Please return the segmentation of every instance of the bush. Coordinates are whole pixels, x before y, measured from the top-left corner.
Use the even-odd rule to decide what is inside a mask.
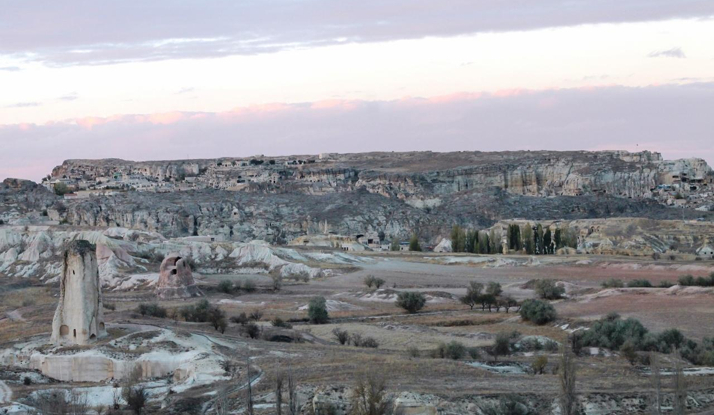
[[[669,288],[673,286],[675,284],[669,281],[662,281],[659,283],[659,287],[662,288]]]
[[[638,320],[630,318],[625,320],[620,319],[619,317],[602,319],[594,323],[591,328],[580,335],[579,340],[581,346],[603,347],[612,350],[618,350],[629,340],[636,350],[641,350],[646,342],[646,336],[648,331]]]
[[[423,308],[426,303],[426,298],[422,293],[416,292],[400,292],[397,297],[396,304],[398,306],[410,313],[415,313]]]
[[[256,321],[256,322],[261,320],[263,316],[263,312],[260,310],[253,310],[248,316],[250,320]]]
[[[360,347],[373,348],[377,348],[379,347],[379,343],[374,338],[370,337],[367,337],[362,340],[358,346]]]
[[[466,351],[466,347],[461,343],[456,341],[452,341],[445,345],[445,357],[454,360],[459,360],[465,355]]]
[[[245,281],[244,282],[242,288],[244,291],[250,293],[250,292],[254,292],[256,289],[256,285],[254,281],[249,279]]]
[[[546,356],[538,356],[533,362],[531,365],[532,371],[533,369],[534,374],[543,374],[546,366],[547,366],[548,360]]]
[[[497,404],[492,404],[482,408],[482,413],[485,415],[533,415],[537,413],[528,406],[523,399],[515,395],[501,396]]]
[[[607,280],[601,284],[603,288],[620,288],[624,287],[624,282],[623,284],[622,280],[612,278]]]
[[[690,275],[683,275],[678,279],[679,285],[683,285],[686,287],[694,285],[694,276]]]
[[[230,320],[231,322],[242,325],[245,325],[249,320],[245,312],[242,312],[240,315],[231,317]]]
[[[231,281],[227,280],[222,280],[218,285],[217,287],[218,291],[224,293],[228,294],[232,293],[234,289],[233,284]]]
[[[26,377],[23,378],[23,384],[26,386],[28,386],[32,384],[32,380],[31,378],[26,376]]]
[[[225,313],[218,307],[210,304],[207,299],[204,299],[195,304],[183,307],[180,309],[179,314],[188,322],[210,322],[216,330],[220,330],[224,333],[227,323],[225,320]]]
[[[250,322],[252,323],[247,323],[243,328],[244,333],[248,335],[251,339],[255,339],[259,338],[261,330],[259,326],[257,324]]]
[[[113,303],[103,303],[103,308],[107,309],[108,310],[115,311],[116,309],[116,305]]]
[[[415,358],[419,358],[421,355],[421,353],[419,349],[414,346],[409,346],[407,349],[407,353],[410,357]]]
[[[494,344],[491,349],[490,354],[492,354],[496,360],[499,355],[507,355],[511,353],[511,338],[514,336],[510,333],[501,332],[497,334]]]
[[[549,303],[539,300],[527,300],[524,301],[520,311],[520,315],[524,320],[533,322],[538,325],[542,325],[555,320],[557,318],[557,314],[553,306]]]
[[[348,343],[350,338],[349,334],[346,330],[338,329],[340,328],[336,328],[332,330],[332,333],[338,342],[342,345],[344,345]]]
[[[555,281],[551,280],[538,280],[535,284],[535,291],[538,296],[543,299],[553,300],[562,298],[565,292],[564,288],[557,285]]]
[[[147,401],[148,397],[147,393],[143,387],[135,387],[130,389],[126,398],[127,404],[129,407],[135,414],[140,415]]]
[[[285,321],[279,317],[275,317],[271,322],[272,326],[282,328],[292,329],[292,325],[289,322]]]
[[[480,358],[480,352],[478,348],[474,347],[469,347],[467,350],[468,354],[471,359],[475,360]]]
[[[167,314],[167,310],[156,303],[143,303],[138,306],[137,311],[143,316],[147,316],[161,318],[166,318]]]
[[[643,279],[634,279],[636,280],[629,281],[627,285],[628,288],[649,288],[653,287],[653,286],[649,280]]]
[[[311,299],[308,306],[308,317],[311,323],[316,324],[325,324],[329,319],[329,317],[326,305],[326,301],[324,297],[316,297]]]

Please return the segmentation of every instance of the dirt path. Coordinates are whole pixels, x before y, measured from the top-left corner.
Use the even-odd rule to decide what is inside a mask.
[[[0,381],[0,404],[6,403],[10,403],[12,398],[12,392],[10,388],[2,381]]]

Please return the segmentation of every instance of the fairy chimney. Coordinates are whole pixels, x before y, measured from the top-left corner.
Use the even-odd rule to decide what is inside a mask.
[[[103,311],[101,287],[95,250],[95,246],[85,240],[75,240],[70,243],[64,253],[64,261],[60,284],[60,293],[59,302],[53,319],[51,341],[56,344],[70,344],[85,345],[106,334]]]
[[[159,298],[164,299],[176,298],[199,297],[204,295],[195,284],[190,267],[186,260],[176,253],[171,253],[161,262],[159,279],[157,285],[157,294]]]

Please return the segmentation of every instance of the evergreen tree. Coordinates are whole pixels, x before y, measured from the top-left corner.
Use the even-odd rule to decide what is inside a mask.
[[[545,253],[544,250],[544,237],[542,225],[538,223],[537,225],[536,223],[536,231],[534,236],[535,240],[535,253],[541,255]]]
[[[555,250],[559,249],[563,247],[562,240],[562,236],[561,229],[557,227],[554,233],[554,238]]]
[[[526,253],[530,255],[534,254],[535,250],[535,242],[532,228],[530,224],[526,224],[523,235],[523,240],[525,245],[525,249]]]
[[[543,242],[545,250],[544,253],[547,254],[554,254],[553,250],[552,235],[550,228],[548,228],[545,233],[543,238]]]
[[[489,236],[489,240],[490,244],[489,249],[490,253],[494,254],[499,252],[500,247],[498,242],[497,242],[496,238],[495,229],[491,229]]]
[[[466,252],[475,253],[477,252],[477,243],[478,231],[473,230],[469,230],[466,235],[465,250]]]
[[[418,237],[416,233],[414,233],[411,238],[409,244],[409,250],[412,251],[422,251],[421,247],[419,243]]]
[[[484,254],[488,254],[492,253],[491,251],[491,247],[490,238],[488,234],[484,233],[482,237],[482,244],[483,250],[480,252]]]

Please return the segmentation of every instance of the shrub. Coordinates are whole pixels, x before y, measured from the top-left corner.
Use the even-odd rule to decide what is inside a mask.
[[[636,352],[636,348],[633,339],[628,339],[619,349],[623,356],[628,360],[630,364],[634,364],[638,356]]]
[[[247,323],[243,328],[244,333],[248,335],[251,339],[257,339],[260,335],[261,330],[259,326],[257,324],[250,322],[252,323]]]
[[[590,330],[583,332],[579,337],[580,346],[590,346],[607,348],[613,350],[618,350],[629,340],[635,349],[639,350],[643,349],[645,344],[652,341],[645,339],[648,331],[638,320],[630,318],[625,320],[618,318],[611,319],[602,319],[594,323]]]
[[[628,288],[651,288],[652,286],[651,282],[649,280],[643,279],[634,279],[636,280],[629,281],[627,285]]]
[[[137,311],[143,316],[147,316],[161,318],[166,318],[167,314],[167,310],[156,303],[143,303],[138,306]]]
[[[148,395],[143,387],[135,387],[130,389],[126,398],[127,404],[129,407],[135,414],[140,415],[147,401]]]
[[[272,280],[272,287],[274,291],[279,291],[282,287],[283,280],[281,275],[277,274],[271,276]]]
[[[480,358],[480,352],[478,348],[474,347],[469,347],[467,350],[468,354],[470,358],[475,360]]]
[[[565,292],[564,288],[557,285],[555,281],[551,280],[538,280],[535,284],[535,291],[538,296],[543,299],[547,299],[551,300],[558,299],[562,298]]]
[[[367,337],[362,340],[358,346],[360,347],[371,348],[377,348],[379,347],[379,343],[374,338],[370,337]]]
[[[231,317],[230,320],[231,322],[242,325],[245,325],[249,320],[245,312],[242,312],[240,315]]]
[[[232,282],[228,280],[222,280],[218,285],[217,287],[218,291],[224,293],[228,294],[232,293],[234,288]]]
[[[416,292],[400,292],[397,297],[396,304],[398,306],[410,313],[415,313],[423,308],[426,303],[426,298],[422,293]]]
[[[282,328],[292,329],[292,325],[289,322],[285,321],[279,317],[275,317],[271,322],[272,326]]]
[[[338,342],[342,345],[344,345],[348,343],[350,338],[349,334],[346,330],[338,329],[340,328],[336,328],[332,330],[332,333]]]
[[[669,281],[662,281],[659,283],[659,287],[662,288],[669,288],[673,286],[675,284]]]
[[[557,318],[557,314],[553,306],[549,303],[539,300],[525,300],[521,308],[520,314],[523,319],[527,321],[530,321],[538,325],[542,325],[555,320]]]
[[[445,345],[445,357],[454,360],[459,360],[465,355],[466,351],[466,347],[461,343],[456,341],[452,341]]]
[[[419,358],[421,355],[421,353],[419,349],[414,346],[409,346],[407,349],[407,353],[410,357],[415,358]]]
[[[254,281],[249,279],[245,281],[244,282],[242,288],[244,291],[250,293],[250,292],[254,292],[256,289],[256,285]]]
[[[515,395],[507,395],[499,398],[498,403],[489,405],[481,409],[484,415],[533,415],[537,413],[528,406],[523,399]]]
[[[32,380],[31,378],[26,376],[26,377],[23,378],[23,384],[26,386],[28,386],[32,384]]]
[[[327,323],[329,318],[328,311],[326,305],[326,301],[324,297],[316,297],[311,299],[308,306],[308,316],[311,323],[316,324],[322,324]]]
[[[373,282],[374,285],[376,289],[380,289],[385,283],[386,281],[383,279],[379,278],[375,278]]]
[[[108,310],[115,311],[116,309],[116,305],[113,303],[103,303],[103,308],[107,309]]]
[[[256,321],[256,322],[261,320],[263,316],[263,312],[260,310],[254,310],[250,312],[249,317],[250,320]]]
[[[685,336],[677,329],[669,329],[662,332],[657,336],[657,340],[661,351],[665,352],[669,352],[675,349],[680,349],[685,344],[686,340]]]
[[[620,288],[624,287],[624,283],[621,281],[623,280],[617,279],[612,278],[607,280],[601,284],[603,288]]]
[[[534,374],[543,374],[546,366],[547,366],[548,360],[546,356],[538,356],[533,362],[531,365],[532,371],[533,369]]]
[[[514,336],[510,333],[501,332],[497,334],[494,344],[490,350],[490,354],[492,354],[496,360],[499,355],[506,355],[510,354],[511,350],[511,338]]]
[[[375,279],[377,278],[372,275],[369,275],[364,278],[364,283],[367,287],[371,289],[373,287]]]

